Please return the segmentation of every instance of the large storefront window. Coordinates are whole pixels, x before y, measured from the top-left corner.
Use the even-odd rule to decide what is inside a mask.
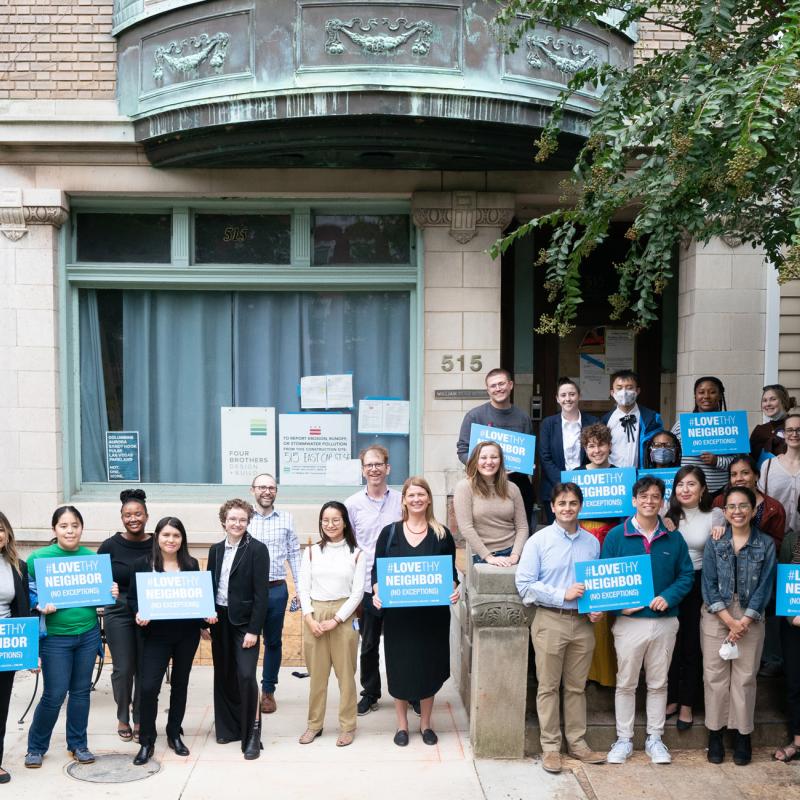
[[[390,449],[393,484],[408,477],[412,455],[411,431],[394,435],[359,433],[359,400],[381,398],[411,401],[417,270],[408,214],[338,214],[302,209],[296,212],[191,210],[183,207],[172,214],[101,211],[79,211],[72,228],[75,264],[67,263],[67,281],[72,284],[77,342],[70,357],[81,378],[73,399],[81,427],[76,442],[75,486],[109,483],[107,433],[136,432],[141,483],[147,484],[224,484],[224,409],[274,408],[276,440],[291,420],[280,415],[335,413],[349,433],[349,458],[355,459],[362,448],[379,442]],[[352,406],[309,406],[301,401],[300,380],[309,376],[352,376]],[[126,217],[133,227],[144,225],[161,236],[160,244],[139,253],[131,236],[121,243],[104,238],[105,222],[124,232]],[[318,256],[322,232],[331,231],[330,261],[372,264],[362,277],[333,264],[325,268]],[[118,272],[101,266],[128,258]],[[193,272],[193,265],[219,265],[212,271]],[[188,264],[174,255],[189,252]],[[280,481],[280,459],[276,456],[275,470]],[[175,222],[180,214],[191,223]],[[176,236],[186,236],[184,247]]]

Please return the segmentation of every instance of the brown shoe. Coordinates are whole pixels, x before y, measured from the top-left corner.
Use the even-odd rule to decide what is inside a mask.
[[[321,736],[323,730],[317,730],[307,729],[301,736],[299,739],[299,744],[309,744],[313,742],[317,737]]]
[[[340,732],[336,742],[336,747],[344,747],[349,745],[353,743],[354,737],[354,731],[344,731]]]
[[[569,751],[569,756],[584,763],[593,764],[601,764],[606,762],[606,753],[604,753],[593,751],[587,747]]]
[[[270,714],[275,712],[277,708],[275,698],[273,693],[267,693],[263,692],[261,699],[261,712],[264,714]]]
[[[550,773],[560,773],[562,769],[561,753],[554,751],[547,751],[542,754],[542,766],[544,770]]]

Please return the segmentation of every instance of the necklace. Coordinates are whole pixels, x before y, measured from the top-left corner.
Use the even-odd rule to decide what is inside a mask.
[[[418,535],[420,535],[427,532],[427,524],[424,529],[419,531],[415,531],[410,525],[407,521],[405,524],[408,531],[413,534]]]

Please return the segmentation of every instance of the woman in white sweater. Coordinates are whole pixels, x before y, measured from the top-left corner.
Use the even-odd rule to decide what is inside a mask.
[[[359,634],[356,619],[357,608],[362,598],[365,579],[366,560],[356,546],[355,536],[345,505],[336,501],[329,501],[322,506],[319,519],[320,541],[304,550],[300,570],[300,597],[304,623],[303,636],[306,665],[310,676],[308,721],[306,730],[299,739],[300,744],[311,744],[322,732],[326,707],[328,683],[331,667],[335,670],[340,690],[338,747],[352,744],[356,727],[357,703],[355,676]]]
[[[668,717],[678,712],[677,727],[679,731],[689,730],[693,723],[693,707],[702,686],[702,656],[700,640],[700,613],[702,605],[701,578],[703,552],[712,528],[712,500],[708,491],[704,471],[698,466],[685,466],[677,471],[666,517],[679,530],[687,544],[694,569],[694,582],[691,590],[681,603],[679,609],[679,629],[668,677]]]

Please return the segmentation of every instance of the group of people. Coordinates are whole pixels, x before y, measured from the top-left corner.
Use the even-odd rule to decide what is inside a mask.
[[[556,398],[562,412],[542,420],[538,440],[540,498],[549,524],[528,538],[527,523],[535,528],[511,474],[506,473],[501,448],[493,442],[480,442],[466,458],[466,477],[455,489],[454,506],[459,528],[470,545],[474,561],[502,567],[517,565],[516,584],[524,604],[537,606],[531,632],[538,682],[537,701],[544,769],[557,773],[561,768],[560,689],[563,685],[564,730],[569,754],[588,763],[624,763],[632,752],[636,689],[642,667],[647,681],[647,752],[655,764],[669,763],[672,757],[662,739],[666,718],[675,716],[678,731],[691,729],[700,697],[704,699],[709,761],[720,763],[725,757],[724,730],[733,732],[733,761],[741,766],[750,762],[757,676],[785,671],[790,741],[773,753],[776,760],[788,762],[800,756],[800,617],[775,617],[775,562],[800,564],[800,416],[782,385],[764,386],[761,405],[766,421],[751,432],[749,453],[682,455],[680,424],[667,431],[659,414],[638,404],[639,377],[626,369],[611,376],[610,395],[616,406],[599,420],[580,410],[580,389],[572,378],[559,379]],[[580,614],[576,608],[586,586],[575,579],[576,562],[635,555],[650,556],[655,596],[649,606],[604,614]],[[622,467],[675,469],[671,498],[665,503],[665,485],[658,477],[642,474],[632,489],[635,514],[629,518],[577,519],[584,501],[579,485],[561,480],[563,471]],[[458,451],[461,457],[472,421],[529,433],[530,422],[521,411],[509,412],[512,377],[506,370],[494,370],[486,377],[489,402],[465,416]],[[591,751],[586,742],[586,683],[590,680],[615,688],[617,740],[607,754]],[[726,410],[724,385],[716,376],[705,376],[694,382],[694,413]]]
[[[225,537],[209,549],[207,564],[214,595],[214,615],[203,619],[147,619],[140,609],[136,576],[145,572],[199,572],[200,564],[190,553],[186,527],[176,516],[162,517],[150,534],[145,491],[136,488],[120,494],[122,530],[107,538],[96,551],[111,557],[113,606],[65,609],[38,603],[35,580],[37,559],[92,555],[81,543],[84,518],[75,506],[60,506],[52,516],[53,543],[33,552],[26,561],[19,557],[10,521],[0,512],[0,617],[41,616],[39,648],[43,690],[29,729],[25,767],[39,768],[49,748],[54,727],[66,698],[66,745],[75,760],[86,765],[96,760],[86,741],[93,667],[103,648],[102,625],[114,665],[111,678],[119,739],[140,745],[132,763],[143,766],[154,756],[158,699],[171,662],[166,744],[179,756],[191,755],[182,737],[191,668],[201,638],[211,641],[214,670],[213,688],[215,733],[218,744],[238,742],[247,761],[260,756],[262,714],[275,713],[285,611],[289,602],[286,567],[292,571],[296,593],[291,606],[302,609],[304,654],[310,679],[307,728],[298,741],[308,745],[322,734],[330,670],[335,671],[340,693],[337,747],[353,743],[358,716],[376,710],[381,693],[378,646],[383,631],[389,692],[394,699],[397,727],[393,742],[401,747],[409,743],[408,707],[419,713],[421,741],[432,746],[438,741],[431,719],[435,696],[449,675],[449,611],[448,607],[383,608],[378,585],[376,557],[450,556],[453,564],[451,604],[459,598],[453,536],[434,516],[430,486],[421,476],[407,479],[400,492],[388,487],[389,453],[376,445],[360,454],[366,486],[345,502],[327,501],[319,512],[319,542],[301,551],[291,515],[274,508],[278,486],[272,474],[256,475],[251,484],[252,502],[234,498],[221,505],[218,516]],[[13,681],[15,672],[0,672],[0,758]],[[362,698],[357,696],[355,679],[360,634]],[[263,635],[264,653],[260,698],[256,667]],[[0,768],[0,784],[11,778]]]

